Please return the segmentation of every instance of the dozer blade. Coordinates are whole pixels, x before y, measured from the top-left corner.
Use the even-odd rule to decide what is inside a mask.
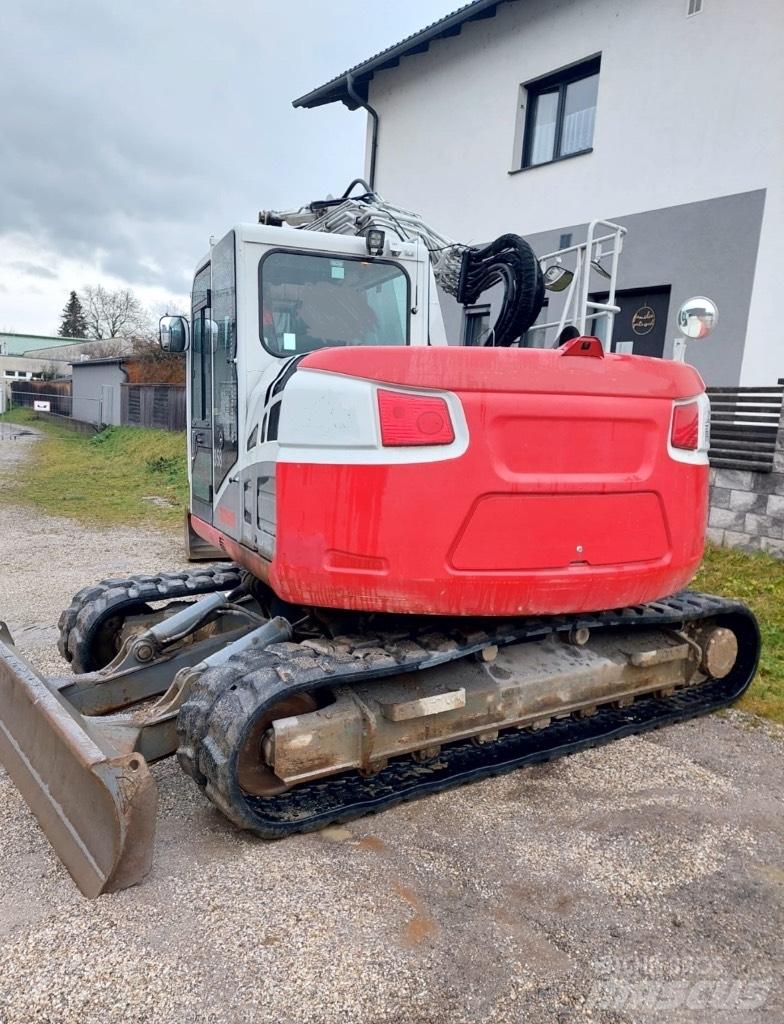
[[[91,898],[138,883],[150,871],[154,840],[157,787],[144,758],[96,720],[82,716],[16,652],[6,627],[0,622],[0,760],[32,810],[55,851],[84,895]]]

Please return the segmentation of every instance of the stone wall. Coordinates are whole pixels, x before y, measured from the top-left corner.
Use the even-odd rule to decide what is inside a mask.
[[[777,557],[784,558],[784,428],[779,427],[773,471],[768,474],[737,469],[711,468],[710,510],[707,534],[710,541],[717,544],[749,551],[765,551]]]

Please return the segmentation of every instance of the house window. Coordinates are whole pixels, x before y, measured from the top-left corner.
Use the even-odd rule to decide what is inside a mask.
[[[464,323],[464,346],[475,346],[485,344],[489,328],[490,310],[490,305],[484,305],[465,308]]]
[[[598,88],[600,58],[596,57],[526,85],[526,112],[522,167],[531,167],[587,152],[592,149]]]
[[[695,15],[701,13],[703,4],[702,5],[702,0],[687,0],[687,18]]]

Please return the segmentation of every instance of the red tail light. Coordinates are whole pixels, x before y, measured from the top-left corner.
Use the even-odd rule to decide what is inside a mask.
[[[447,404],[444,398],[402,393],[379,389],[377,393],[381,428],[382,443],[385,447],[404,446],[442,445],[453,443],[455,436]]]
[[[687,450],[698,450],[700,440],[700,406],[698,401],[678,405],[674,407],[671,431],[671,445],[675,448]]]

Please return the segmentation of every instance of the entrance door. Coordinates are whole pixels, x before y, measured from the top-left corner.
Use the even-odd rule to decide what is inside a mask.
[[[190,443],[191,475],[191,512],[199,518],[211,523],[213,519],[213,450],[212,349],[213,322],[211,318],[210,300],[211,290],[210,265],[199,272],[194,281],[192,305],[192,331],[190,364],[191,404]]]
[[[212,248],[212,286],[210,302],[210,314],[214,332],[213,355],[213,430],[214,440],[213,481],[215,492],[219,493],[226,478],[238,457],[238,395],[236,323],[235,240],[234,231],[230,232]],[[235,510],[239,522],[239,509]]]
[[[616,292],[616,303],[621,309],[615,317],[613,331],[613,352],[659,357],[663,356],[666,337],[666,327],[670,296],[670,286]],[[606,322],[603,318],[595,322],[595,328],[600,334]],[[598,301],[607,301],[608,295],[591,296]]]
[[[112,385],[101,385],[100,412],[100,421],[101,425],[110,425],[115,423],[113,406],[114,388]]]

